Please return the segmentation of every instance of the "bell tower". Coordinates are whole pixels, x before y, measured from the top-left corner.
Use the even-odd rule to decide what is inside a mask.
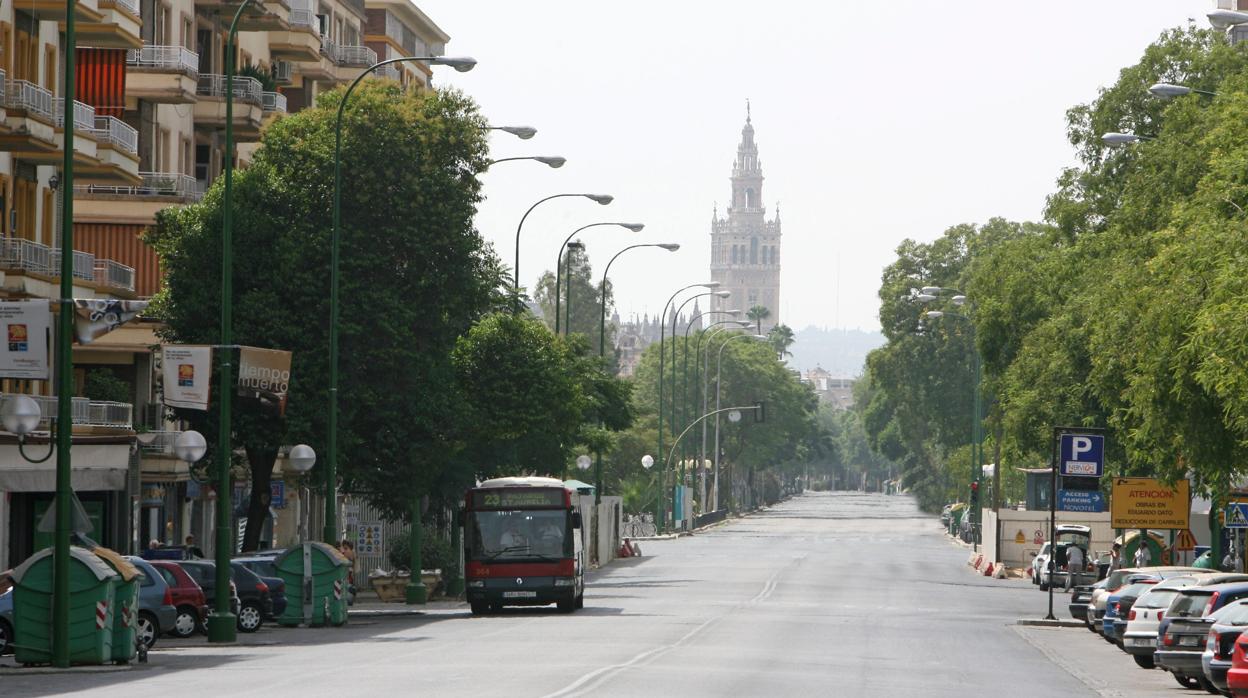
[[[764,334],[779,322],[780,280],[780,248],[781,228],[778,204],[774,219],[768,221],[762,199],[764,176],[756,142],[750,107],[747,99],[747,115],[730,178],[732,190],[726,218],[719,216],[717,206],[712,215],[712,257],[710,266],[712,279],[721,283],[719,290],[732,293],[730,298],[712,298],[711,310],[739,309],[745,313],[755,306],[766,307],[770,315],[761,322]],[[718,316],[715,321],[726,319]]]

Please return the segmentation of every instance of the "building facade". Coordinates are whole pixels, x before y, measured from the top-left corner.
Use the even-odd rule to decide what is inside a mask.
[[[635,316],[628,322],[622,322],[617,312],[611,319],[613,326],[617,328],[615,344],[619,365],[619,376],[630,377],[636,373],[637,367],[647,347],[658,342],[664,337],[670,336],[673,324],[670,315],[666,324],[661,323],[658,316],[651,318],[648,314],[639,318]],[[687,332],[692,334],[703,329],[703,315],[695,299],[693,308],[688,315],[682,315],[674,319],[678,335]]]
[[[196,202],[224,170],[225,54],[229,24],[241,4],[236,0],[77,0],[76,99],[68,111],[75,124],[74,220],[75,297],[131,300],[154,296],[162,281],[156,255],[141,239],[161,209]],[[130,553],[154,538],[170,545],[194,534],[202,548],[211,553],[214,494],[198,482],[171,450],[180,425],[167,421],[159,393],[156,325],[137,321],[75,350],[73,486],[96,525],[91,537],[110,547]],[[386,58],[443,55],[449,37],[410,0],[266,0],[253,3],[241,16],[236,44],[233,122],[239,167],[251,162],[266,122],[312,105],[320,94],[353,80],[367,67]],[[61,217],[58,188],[63,147],[64,4],[42,0],[0,2],[0,299],[57,298]],[[37,524],[53,497],[52,464],[32,465],[21,458],[13,435],[0,432],[0,569],[10,568],[47,543]],[[431,67],[416,61],[381,68],[373,74],[414,89],[429,87]],[[36,395],[47,416],[55,411],[54,382],[4,380],[0,392]],[[110,387],[111,400],[86,397],[99,386]],[[42,441],[36,435],[31,455],[42,456]],[[280,482],[281,458],[274,477]]]
[[[711,310],[739,309],[745,312],[757,306],[765,307],[769,314],[761,323],[763,334],[779,323],[781,224],[778,204],[774,219],[767,220],[765,207],[762,202],[764,178],[752,124],[747,108],[747,119],[738,148],[731,175],[731,197],[726,217],[720,217],[717,209],[713,212],[710,271],[713,280],[721,284],[719,290],[731,292],[730,298],[712,298]]]

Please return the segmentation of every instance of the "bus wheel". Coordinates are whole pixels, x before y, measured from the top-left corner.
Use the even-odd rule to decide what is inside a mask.
[[[584,609],[584,593],[576,597],[576,609]]]
[[[560,613],[570,613],[576,610],[578,606],[575,598],[564,601],[557,601],[557,607]]]
[[[487,604],[480,602],[470,602],[470,610],[472,615],[477,616],[485,615],[488,609]]]

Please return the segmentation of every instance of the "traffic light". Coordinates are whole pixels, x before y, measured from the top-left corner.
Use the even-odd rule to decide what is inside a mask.
[[[978,504],[979,487],[979,482],[974,480],[971,484],[971,504]]]
[[[761,423],[765,422],[765,401],[756,401],[755,405],[756,409],[754,410],[756,423]]]

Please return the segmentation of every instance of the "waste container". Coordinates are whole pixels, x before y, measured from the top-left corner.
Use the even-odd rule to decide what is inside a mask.
[[[115,607],[114,588],[120,578],[103,560],[84,548],[71,545],[69,569],[69,651],[71,664],[102,664],[112,659],[113,624]],[[34,554],[14,570],[14,632],[15,660],[22,664],[49,664],[52,659],[53,548],[46,548]]]
[[[321,542],[307,542],[294,546],[276,559],[277,575],[286,582],[289,603],[278,621],[282,626],[294,626],[304,623],[314,626],[346,624],[347,619],[347,588],[350,563],[336,548]]]
[[[92,552],[107,563],[120,577],[114,588],[115,605],[112,644],[112,660],[124,663],[134,659],[136,652],[136,638],[138,615],[139,590],[142,577],[140,570],[115,551],[98,546]]]

